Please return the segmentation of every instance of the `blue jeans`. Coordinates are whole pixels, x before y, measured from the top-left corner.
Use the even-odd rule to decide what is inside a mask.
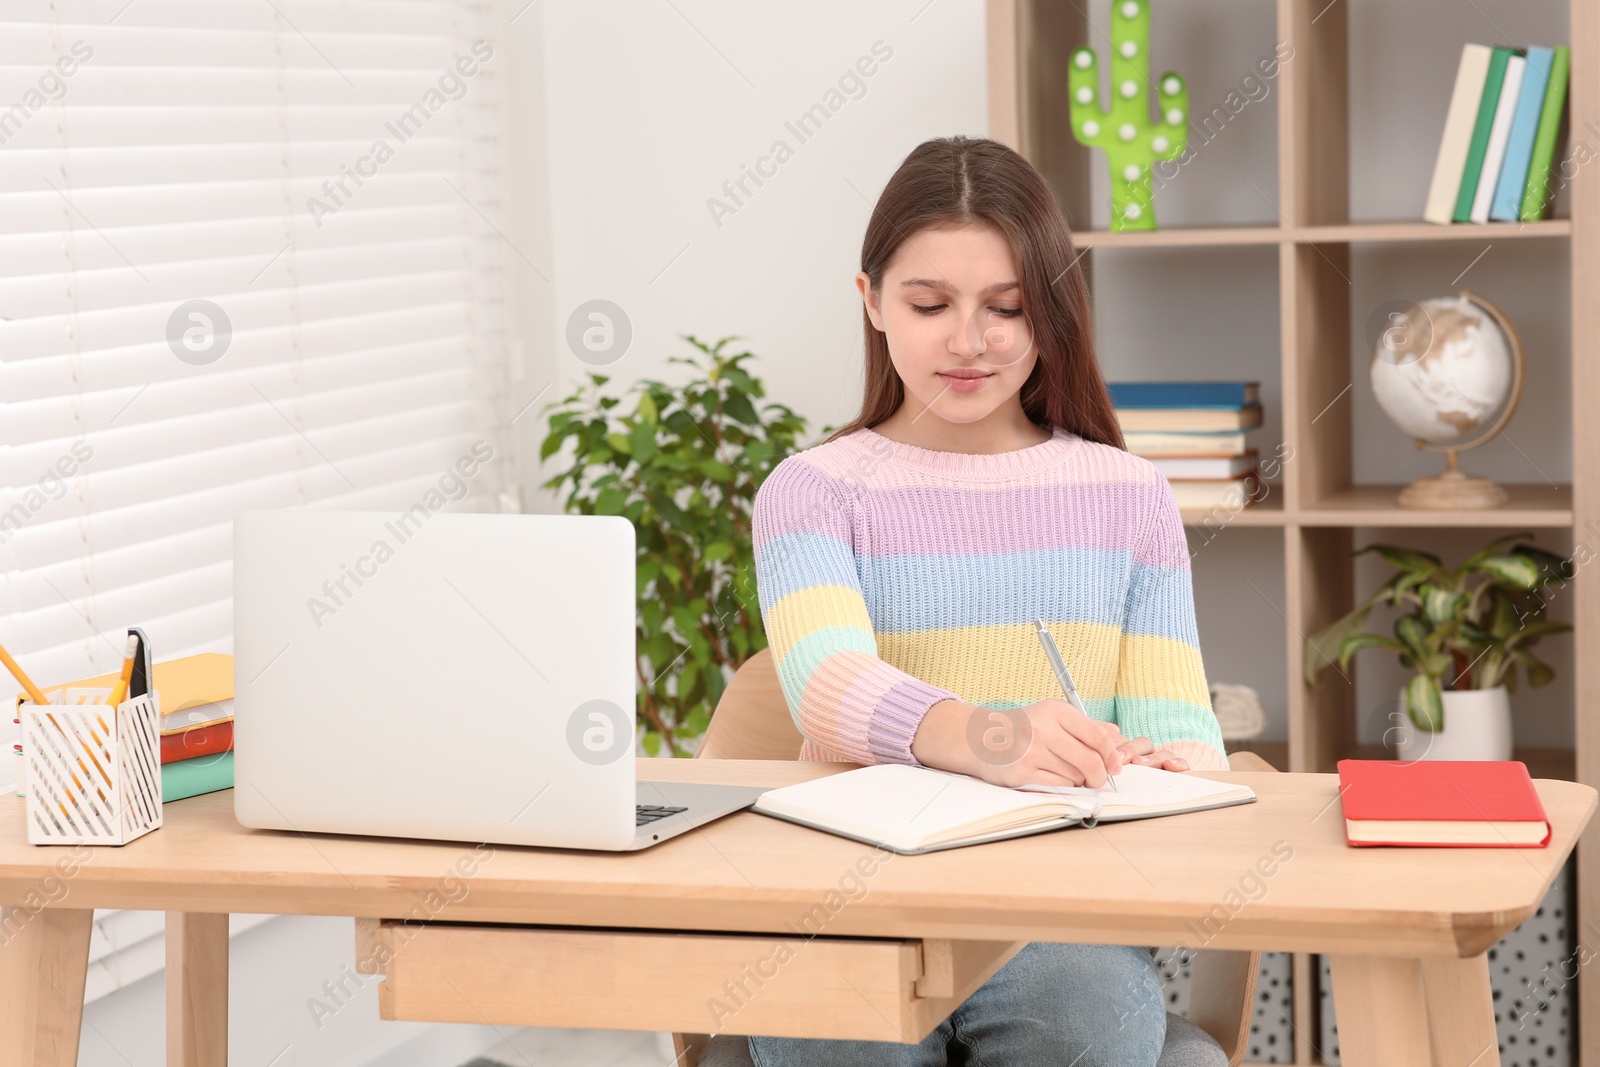
[[[1030,942],[917,1045],[879,1041],[754,1037],[747,1039],[755,1067],[801,1067],[848,1064],[857,1067],[943,1067],[952,1060],[985,1067],[1156,1067],[1166,1036],[1165,1003],[1153,947],[1064,943]]]

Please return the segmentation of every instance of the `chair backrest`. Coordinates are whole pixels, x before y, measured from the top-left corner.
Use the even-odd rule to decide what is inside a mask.
[[[1246,751],[1236,751],[1228,756],[1229,769],[1233,771],[1277,771],[1272,765],[1257,753]]]
[[[708,758],[790,760],[798,759],[802,738],[793,723],[769,649],[762,649],[751,656],[737,669],[717,705],[696,755]],[[1271,771],[1275,769],[1259,755],[1249,752],[1234,752],[1228,758],[1231,770]]]
[[[717,704],[695,756],[723,759],[797,760],[803,738],[793,723],[769,648],[761,649],[739,666]]]

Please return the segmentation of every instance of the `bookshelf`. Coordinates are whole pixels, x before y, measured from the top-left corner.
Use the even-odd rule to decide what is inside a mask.
[[[1600,299],[1579,295],[1600,293],[1600,179],[1580,171],[1570,185],[1570,216],[1529,223],[1435,226],[1418,218],[1375,222],[1350,220],[1350,141],[1363,133],[1350,127],[1350,3],[1326,0],[1237,0],[1275,19],[1276,39],[1294,44],[1295,60],[1280,67],[1277,90],[1275,224],[1161,228],[1152,232],[1114,233],[1089,229],[1091,173],[1105,162],[1073,138],[1068,126],[1066,61],[1072,49],[1088,42],[1104,53],[1105,41],[1090,29],[1087,5],[1055,0],[987,0],[989,134],[1023,153],[1049,179],[1083,250],[1277,247],[1282,434],[1297,456],[1265,503],[1220,519],[1225,526],[1280,528],[1286,617],[1287,741],[1250,744],[1285,771],[1332,772],[1337,758],[1379,756],[1375,746],[1357,744],[1353,688],[1328,671],[1314,688],[1303,685],[1301,637],[1348,610],[1356,594],[1352,553],[1358,528],[1554,530],[1600,551],[1600,424],[1584,398],[1600,398]],[[1351,405],[1329,404],[1351,387],[1366,388],[1352,373],[1354,347],[1350,274],[1352,245],[1543,241],[1552,278],[1570,285],[1571,484],[1510,486],[1511,501],[1494,511],[1422,512],[1398,508],[1395,485],[1357,485],[1353,477]],[[1560,776],[1600,785],[1600,583],[1580,572],[1573,588],[1574,749],[1518,748],[1536,777]],[[1600,7],[1591,0],[1547,0],[1557,10],[1566,9],[1568,39],[1572,59],[1566,128],[1557,159],[1600,129]],[[1567,922],[1590,945],[1600,930],[1600,824],[1592,821],[1578,847],[1575,870],[1577,911]],[[1600,977],[1585,967],[1570,1005],[1578,1067],[1600,1067]],[[1294,1059],[1302,1067],[1317,1065],[1312,955],[1293,956]],[[1191,525],[1218,524],[1216,516],[1185,515]],[[1081,259],[1093,287],[1095,255]],[[1091,0],[1096,19],[1105,17],[1106,0]],[[1499,43],[1485,25],[1476,39]],[[1369,10],[1400,0],[1369,0]]]
[[[1074,239],[1079,248],[1139,248],[1264,245],[1294,242],[1317,244],[1362,242],[1460,240],[1485,241],[1522,238],[1567,237],[1573,232],[1570,219],[1548,219],[1525,223],[1498,222],[1486,224],[1441,226],[1426,222],[1392,222],[1315,225],[1307,226],[1174,227],[1145,232],[1119,233],[1104,231],[1074,231]]]

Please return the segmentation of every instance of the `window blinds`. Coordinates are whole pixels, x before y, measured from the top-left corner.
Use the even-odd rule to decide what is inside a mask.
[[[128,624],[144,627],[158,661],[203,650],[231,651],[231,518],[243,508],[304,506],[354,509],[517,510],[507,444],[506,240],[496,223],[503,201],[503,80],[489,0],[8,0],[0,11],[0,563],[5,577],[0,639],[40,685],[114,670]]]

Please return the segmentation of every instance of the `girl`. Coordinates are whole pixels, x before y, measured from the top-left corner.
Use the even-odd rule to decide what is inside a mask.
[[[870,218],[856,281],[864,302],[866,386],[861,414],[826,440],[781,462],[758,489],[753,518],[759,605],[787,702],[804,739],[800,759],[917,763],[1007,785],[1040,782],[1099,787],[1129,761],[1173,771],[1228,768],[1198,649],[1186,541],[1171,488],[1151,464],[1126,452],[1096,360],[1086,285],[1066,222],[1042,176],[1020,155],[995,141],[956,136],[917,146],[891,178]],[[748,1048],[757,1067],[821,1064],[941,1065],[964,1052],[983,1067],[1155,1065],[1166,1037],[1166,1016],[1151,948],[1034,942],[1027,946],[919,1044],[751,1037]],[[1073,675],[1088,714],[1067,703],[1033,630],[1044,619]]]

